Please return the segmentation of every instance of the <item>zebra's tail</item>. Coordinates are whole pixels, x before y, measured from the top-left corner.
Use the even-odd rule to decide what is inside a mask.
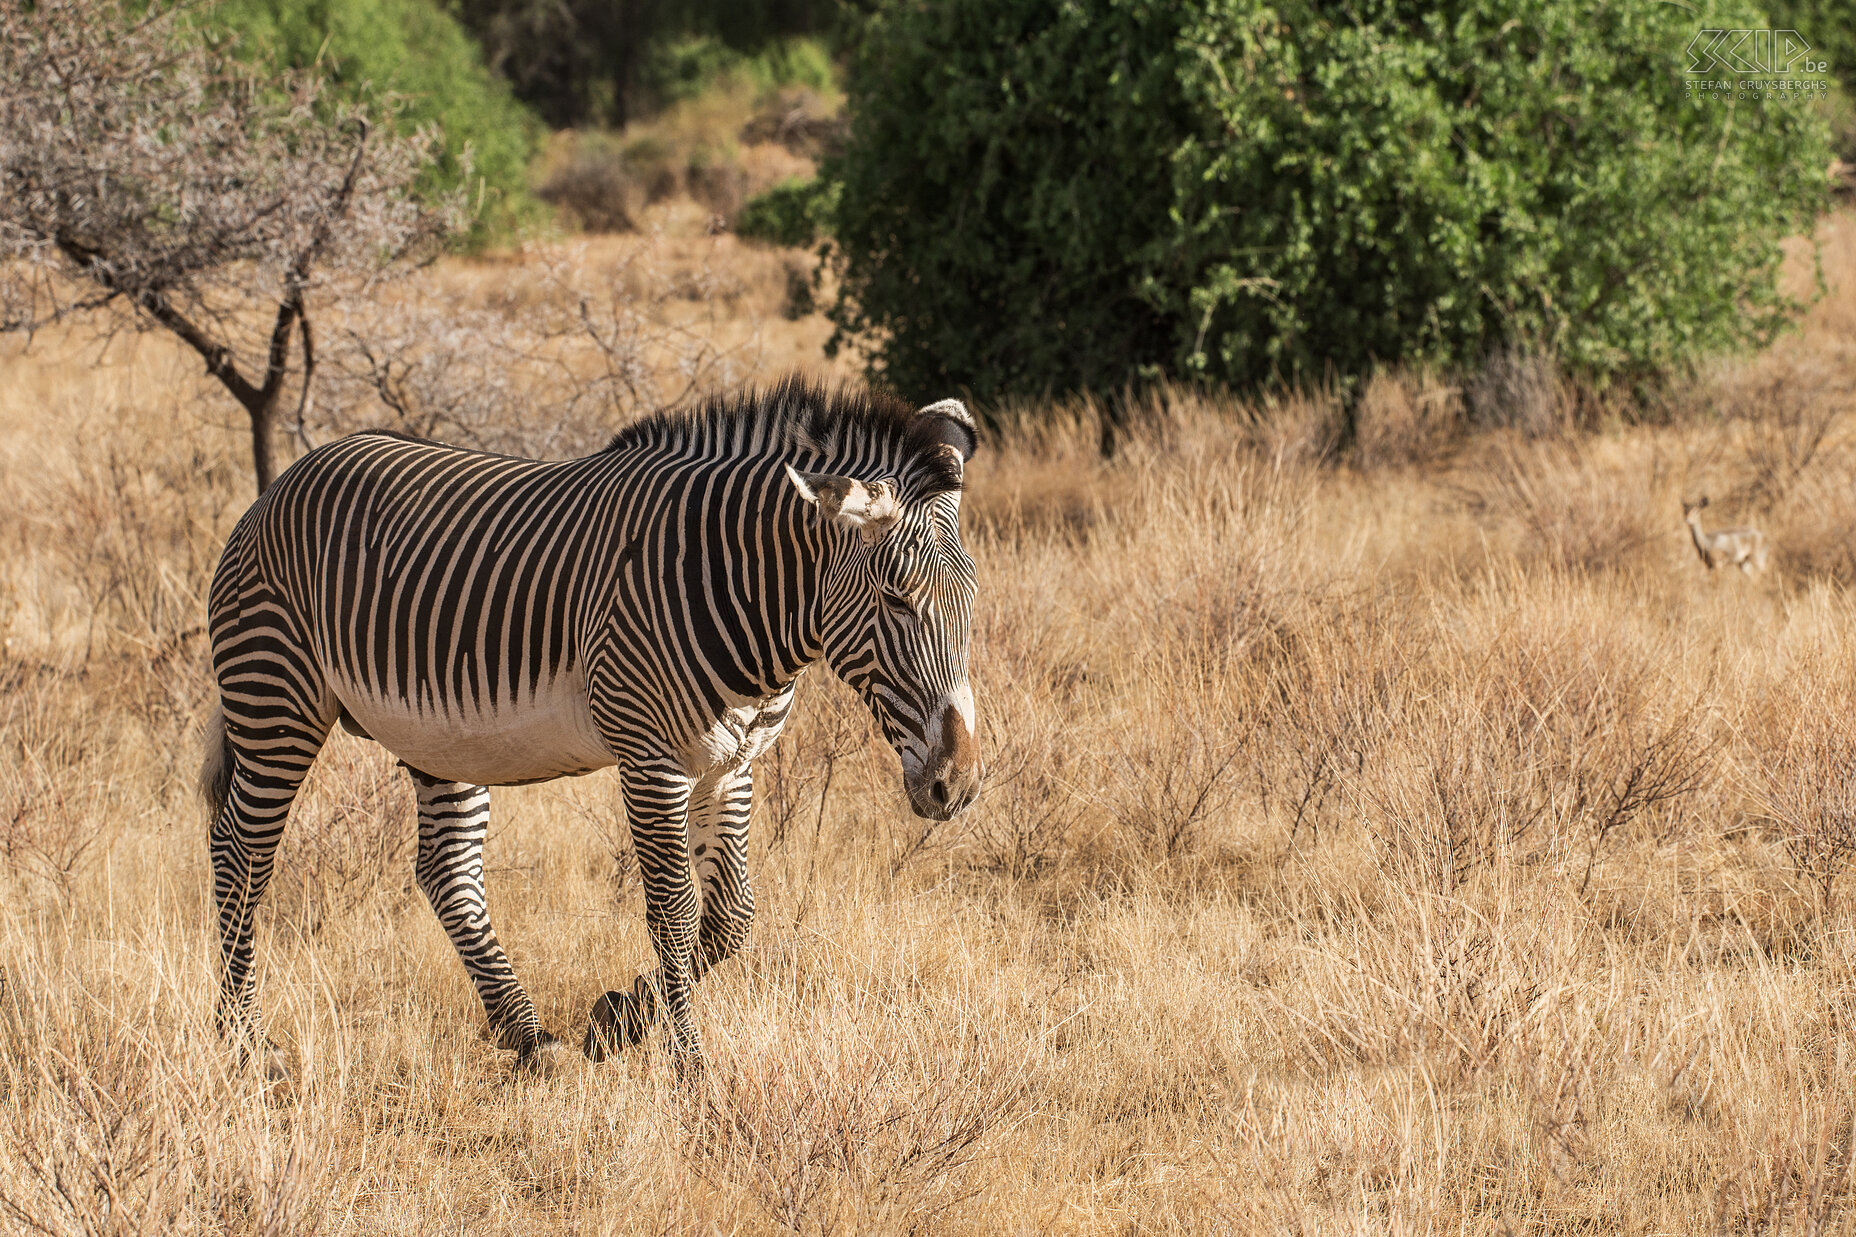
[[[211,814],[211,823],[216,824],[223,814],[229,796],[232,771],[231,747],[222,705],[216,703],[207,723],[204,739],[204,755],[199,782],[199,790]]]

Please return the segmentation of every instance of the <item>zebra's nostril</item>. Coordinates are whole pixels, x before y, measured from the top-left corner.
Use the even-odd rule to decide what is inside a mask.
[[[937,806],[945,806],[948,800],[947,784],[945,780],[938,778],[933,783],[930,789],[930,794],[933,801]]]

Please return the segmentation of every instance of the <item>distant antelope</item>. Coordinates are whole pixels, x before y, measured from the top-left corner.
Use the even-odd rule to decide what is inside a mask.
[[[1684,502],[1684,517],[1699,555],[1710,570],[1723,565],[1737,566],[1746,575],[1764,571],[1767,567],[1769,550],[1767,538],[1761,530],[1750,528],[1727,529],[1710,533],[1702,531],[1699,512],[1709,504],[1709,498],[1704,495],[1694,504]]]

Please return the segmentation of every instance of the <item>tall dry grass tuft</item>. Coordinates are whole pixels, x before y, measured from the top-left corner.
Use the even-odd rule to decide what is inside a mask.
[[[1763,829],[1785,849],[1800,877],[1816,892],[1822,911],[1829,912],[1838,881],[1856,862],[1856,726],[1851,717],[1850,649],[1837,636],[1852,619],[1845,599],[1818,591],[1808,599],[1813,618],[1831,628],[1831,632],[1810,631],[1799,640],[1804,646],[1785,649],[1792,663],[1783,675],[1766,684],[1748,716],[1742,774]]]
[[[992,1148],[1026,1118],[1033,1082],[1016,1061],[989,1059],[985,1051],[956,1034],[951,1043],[932,1031],[897,1042],[844,1041],[825,1028],[812,1028],[812,1034],[780,1045],[731,1042],[729,1056],[745,1068],[710,1074],[689,1101],[683,1118],[684,1154],[695,1172],[713,1184],[746,1191],[778,1227],[796,1232],[921,1231],[932,1229],[952,1208],[981,1194]]]
[[[1518,538],[1522,553],[1547,565],[1564,568],[1601,569],[1634,563],[1672,521],[1643,502],[1642,459],[1606,459],[1598,447],[1576,441],[1549,440],[1524,446],[1512,438],[1498,438],[1487,444],[1485,466],[1465,487],[1469,509],[1487,522],[1506,522],[1510,536]],[[1652,471],[1651,484],[1661,481]]]
[[[1574,395],[1549,353],[1506,347],[1493,352],[1468,383],[1465,396],[1470,414],[1482,427],[1515,429],[1529,438],[1551,437],[1567,429],[1573,420]]]
[[[239,1232],[283,1236],[321,1231],[329,1218],[336,1153],[326,1096],[307,1088],[295,1097],[268,1093],[250,1077],[234,1072],[213,1032],[198,978],[169,973],[145,936],[106,941],[46,940],[43,927],[9,917],[3,926],[8,962],[0,995],[0,1095],[0,1146],[0,1214],[13,1231],[53,1234],[158,1234],[179,1231]]]
[[[1410,375],[1375,374],[1367,383],[1355,407],[1353,455],[1357,463],[1366,468],[1428,464],[1438,459],[1457,443],[1464,431],[1466,415],[1463,389],[1444,382],[1435,373],[1423,371]]]

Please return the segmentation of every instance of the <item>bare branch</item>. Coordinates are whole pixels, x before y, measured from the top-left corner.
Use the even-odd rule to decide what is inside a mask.
[[[240,63],[213,47],[173,0],[0,0],[0,330],[23,331],[90,312],[101,335],[125,325],[169,330],[195,350],[251,417],[260,474],[267,473],[268,435],[298,342],[312,338],[300,325],[311,287],[328,304],[356,294],[453,227],[461,216],[456,195],[433,203],[415,197],[411,185],[437,153],[435,133],[381,136],[355,108],[330,108],[320,76]]]

